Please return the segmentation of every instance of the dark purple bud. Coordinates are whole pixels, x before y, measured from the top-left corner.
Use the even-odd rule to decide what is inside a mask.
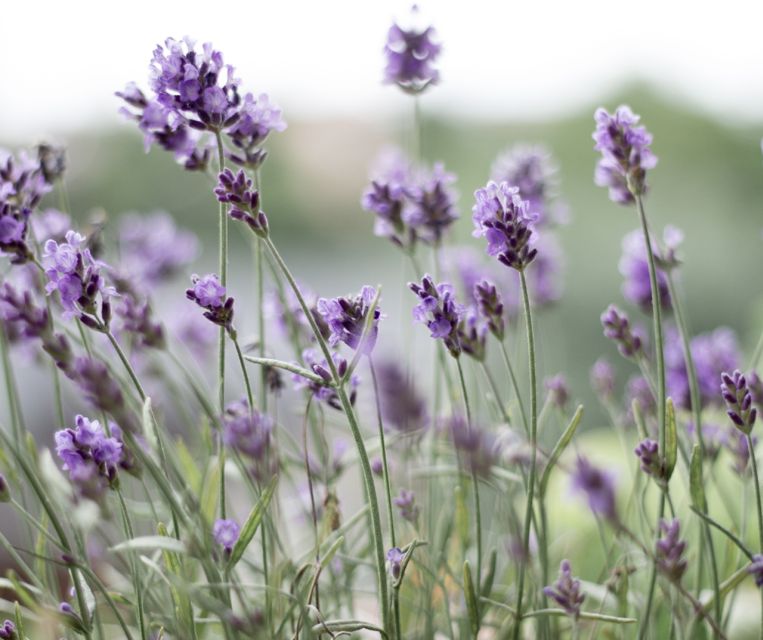
[[[745,377],[739,370],[735,370],[732,376],[725,372],[721,373],[721,394],[726,403],[728,416],[737,427],[746,434],[750,434],[755,423],[757,415],[757,409],[752,407],[753,399]]]
[[[680,523],[678,519],[674,519],[670,523],[665,520],[661,520],[659,526],[664,535],[663,537],[658,539],[656,545],[656,554],[657,563],[661,571],[672,581],[678,583],[681,579],[687,568],[687,562],[683,555],[686,548],[686,542],[680,539]]]
[[[584,600],[585,596],[582,592],[580,581],[572,577],[571,566],[568,560],[563,560],[560,565],[559,578],[553,585],[544,587],[543,592],[546,596],[554,600],[572,617],[576,619],[580,613],[580,608]]]
[[[635,358],[641,351],[642,346],[641,339],[633,333],[630,326],[630,322],[627,315],[621,311],[614,305],[610,305],[601,316],[601,321],[604,328],[604,335],[616,343],[620,352],[624,357]]]

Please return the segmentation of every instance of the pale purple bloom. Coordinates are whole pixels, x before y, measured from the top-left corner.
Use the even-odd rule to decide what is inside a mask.
[[[397,24],[393,24],[388,31],[386,43],[383,50],[386,58],[386,64],[384,72],[384,82],[398,85],[405,91],[409,93],[418,93],[423,91],[431,84],[436,84],[439,79],[439,72],[434,65],[441,51],[441,45],[436,42],[436,32],[432,26],[422,27],[415,24],[409,28],[403,28]],[[417,8],[414,6],[412,18],[417,21]]]
[[[484,187],[475,192],[476,203],[473,208],[474,237],[484,236],[488,242],[487,251],[488,255],[495,256],[503,264],[518,271],[524,270],[537,255],[537,249],[532,246],[531,239],[533,232],[530,225],[536,221],[537,216],[530,212],[528,203],[520,197],[519,190],[505,182],[497,183],[491,181]]]
[[[274,317],[280,330],[288,338],[296,337],[308,342],[315,342],[316,338],[302,307],[292,290],[290,288],[283,292],[283,300],[280,292],[275,290],[271,292],[266,303],[266,310],[269,316]],[[319,331],[324,339],[328,340],[330,333],[329,329],[317,309],[317,295],[301,283],[300,288],[304,300]]]
[[[5,640],[17,640],[18,636],[15,624],[10,620],[6,619],[0,627],[0,639]]]
[[[223,438],[225,445],[241,453],[247,461],[252,463],[252,475],[261,480],[268,480],[270,475],[275,472],[278,463],[271,459],[273,421],[269,416],[251,407],[244,401],[238,401],[227,406],[223,418]]]
[[[442,163],[435,163],[431,170],[421,168],[415,173],[413,182],[408,186],[406,193],[409,205],[402,210],[403,221],[415,231],[417,238],[428,244],[438,246],[445,232],[459,216],[456,207],[457,196],[450,186],[455,180],[455,175],[446,171]]]
[[[393,502],[398,509],[402,518],[414,524],[417,522],[419,515],[419,509],[415,502],[415,496],[413,491],[403,489],[398,496],[393,499]]]
[[[458,327],[458,340],[462,351],[476,360],[482,362],[485,357],[485,349],[488,330],[488,324],[480,315],[475,306],[471,305],[466,307]]]
[[[622,243],[623,253],[619,263],[619,269],[625,280],[622,288],[622,292],[625,299],[640,307],[646,313],[651,313],[652,294],[646,245],[641,230],[634,230],[625,236]],[[671,305],[667,277],[663,271],[658,268],[656,273],[660,304],[663,309],[669,309]]]
[[[451,438],[458,457],[462,464],[477,474],[485,477],[489,475],[493,466],[498,462],[501,454],[501,444],[497,439],[494,434],[474,424],[470,425],[463,416],[456,414],[444,420],[441,426]]]
[[[577,579],[573,578],[570,562],[566,559],[561,562],[558,579],[553,585],[544,587],[543,592],[546,596],[553,599],[565,610],[567,614],[575,618],[579,617],[581,605],[585,597],[581,589],[581,582]]]
[[[659,522],[659,529],[665,535],[657,540],[655,553],[657,562],[660,569],[671,581],[676,582],[680,581],[687,568],[687,562],[683,555],[686,548],[686,542],[680,539],[680,523],[677,518],[669,522],[663,519]]]
[[[214,326],[204,318],[193,311],[188,302],[173,308],[172,313],[168,321],[168,335],[173,336],[181,343],[188,348],[195,357],[204,361],[210,355],[211,351],[217,340],[217,332]]]
[[[319,400],[338,410],[342,411],[342,405],[336,390],[332,385],[333,382],[329,364],[313,349],[306,349],[301,356],[306,367],[322,378],[323,383],[305,378],[295,373],[293,379],[298,388],[306,388]],[[338,353],[334,352],[332,358],[340,378],[346,374],[348,366],[347,360]],[[358,377],[354,372],[349,381],[349,398],[352,405],[355,401],[357,396],[357,388],[360,382]]]
[[[379,400],[385,427],[391,427],[403,433],[409,433],[417,431],[426,426],[427,422],[426,402],[414,386],[412,376],[407,374],[397,361],[386,361],[377,365],[377,373],[379,392]]]
[[[387,562],[390,574],[396,581],[400,576],[402,569],[402,563],[405,554],[398,547],[394,547],[389,549],[386,555]]]
[[[365,341],[361,344],[371,308],[376,296],[376,289],[367,285],[362,287],[360,293],[354,296],[340,297],[331,299],[321,298],[317,300],[317,310],[329,329],[329,344],[335,348],[341,341],[354,350],[360,350],[367,355],[373,351],[378,335],[378,326],[381,314],[378,304],[373,311],[373,317]]]
[[[166,345],[164,329],[161,323],[154,319],[151,306],[148,299],[139,297],[130,292],[126,292],[121,298],[115,309],[116,316],[119,321],[116,331],[127,334],[133,347],[138,348],[150,348],[163,349]]]
[[[750,565],[748,568],[748,572],[753,576],[757,587],[763,587],[763,554],[754,554]]]
[[[27,244],[28,223],[30,210],[25,208],[20,208],[0,200],[0,252],[10,256],[11,264],[24,264],[32,258],[32,253]]]
[[[734,426],[730,428],[723,443],[732,456],[732,463],[731,467],[738,475],[743,476],[748,469],[750,457],[750,450],[747,435]],[[757,446],[758,438],[752,435],[753,446]]]
[[[240,531],[240,527],[235,521],[231,520],[217,519],[213,526],[213,536],[218,545],[222,546],[226,553],[231,553],[239,537]]]
[[[474,287],[474,298],[476,299],[479,311],[481,315],[485,320],[490,331],[499,341],[503,341],[505,328],[504,313],[504,307],[501,296],[498,292],[497,287],[490,281],[486,279],[477,283]]]
[[[600,398],[607,399],[611,398],[614,394],[615,388],[615,370],[609,361],[602,357],[597,360],[592,367],[590,373],[590,378],[591,384],[594,390]]]
[[[663,457],[659,452],[659,444],[654,440],[647,438],[638,444],[634,452],[639,459],[641,468],[646,474],[651,476],[660,481],[665,479],[666,474],[665,461]]]
[[[253,181],[248,178],[243,169],[234,175],[232,171],[226,168],[223,172],[218,174],[218,182],[214,192],[219,202],[230,204],[228,215],[232,218],[243,222],[248,225],[253,232],[260,237],[268,237],[268,221],[266,215],[260,208],[259,192],[253,188]]]
[[[640,336],[632,331],[628,316],[612,303],[602,314],[600,319],[604,329],[604,335],[615,342],[621,355],[628,358],[634,358],[642,353],[642,340]]]
[[[549,402],[564,411],[569,400],[569,389],[566,378],[562,373],[548,378],[543,382],[548,394]]]
[[[615,202],[627,205],[635,202],[635,196],[644,194],[647,190],[646,179],[646,170],[656,167],[657,159],[649,148],[653,138],[642,125],[638,125],[639,119],[627,106],[620,106],[612,115],[601,107],[595,113],[596,129],[593,135],[595,143],[594,149],[602,153],[602,157],[596,167],[595,181],[598,186],[608,187],[610,198]]]
[[[571,479],[573,490],[584,495],[592,512],[609,520],[616,520],[617,518],[614,483],[614,479],[611,473],[600,469],[592,465],[587,458],[579,455],[575,467],[572,472]]]
[[[409,287],[418,297],[420,301],[414,308],[413,313],[415,320],[426,325],[432,338],[443,340],[451,355],[458,357],[461,352],[461,347],[458,334],[458,328],[464,314],[464,308],[454,300],[453,286],[448,283],[442,283],[435,285],[430,275],[425,275],[420,285],[416,283],[409,283]]]
[[[377,456],[372,459],[370,464],[372,473],[378,477],[383,477],[384,470],[383,463],[381,457]]]
[[[207,311],[202,315],[213,323],[223,327],[229,332],[233,331],[232,320],[234,299],[227,296],[226,289],[220,282],[217,276],[211,273],[201,277],[195,274],[191,278],[193,286],[186,290],[186,297]]]
[[[253,94],[247,93],[242,100],[237,121],[227,131],[230,141],[241,151],[236,153],[229,153],[228,157],[236,164],[256,170],[264,161],[267,154],[261,146],[271,132],[283,132],[287,126],[282,116],[281,109],[271,101],[267,94],[261,93],[255,98]]]
[[[656,412],[656,401],[651,388],[647,380],[642,375],[633,375],[626,383],[625,395],[628,407],[631,406],[634,400],[637,402],[641,411],[651,415]]]
[[[67,231],[72,228],[71,217],[65,213],[53,208],[49,208],[44,210],[37,212],[31,218],[31,227],[37,242],[43,243],[50,239],[63,243]]]
[[[72,365],[66,369],[66,374],[77,384],[87,400],[96,408],[112,415],[122,427],[134,433],[137,429],[131,412],[126,411],[124,397],[120,388],[103,362],[85,357],[77,357]]]
[[[726,403],[727,414],[736,427],[746,434],[750,434],[755,423],[757,415],[757,408],[752,406],[753,400],[746,378],[739,370],[735,370],[732,375],[725,372],[721,373],[721,395]]]
[[[119,229],[119,246],[121,269],[125,271],[126,276],[143,285],[152,287],[177,275],[197,257],[199,252],[199,241],[194,233],[177,227],[172,217],[164,212],[156,212],[145,216],[134,214],[122,216]]]
[[[52,185],[45,177],[38,158],[33,156],[26,150],[19,151],[15,156],[4,149],[0,149],[0,205],[6,203],[21,211],[25,210],[30,211],[36,208],[43,196],[52,190]]]

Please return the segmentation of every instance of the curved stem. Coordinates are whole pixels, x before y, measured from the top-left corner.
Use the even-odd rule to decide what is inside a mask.
[[[750,453],[750,458],[753,471],[754,486],[756,495],[756,501],[759,535],[759,544],[760,552],[763,553],[763,504],[761,501],[761,495],[759,478],[754,443],[751,435],[747,433],[747,442]],[[760,636],[763,640],[763,591],[761,591],[761,619]]]
[[[250,411],[254,411],[255,407],[252,390],[247,370],[245,364],[243,355],[239,343],[235,334],[231,334],[231,339],[234,344],[237,355],[244,380]]]
[[[531,452],[531,463],[529,476],[527,502],[524,524],[523,539],[524,561],[520,563],[517,605],[517,619],[514,629],[514,639],[518,640],[520,636],[522,613],[522,605],[526,568],[530,558],[529,547],[529,541],[533,507],[537,457],[537,392],[535,350],[532,316],[526,279],[524,271],[520,271],[520,281],[526,322],[530,379],[531,411],[530,436]]]
[[[106,334],[113,347],[129,376],[139,395],[141,402],[145,402],[147,396],[137,376],[126,355],[111,331],[109,329]]]
[[[136,600],[140,633],[142,640],[147,640],[143,598],[138,570],[133,553],[131,551],[130,556],[130,561]],[[129,539],[134,539],[134,532],[127,507],[121,490],[117,489],[118,498],[125,531]]]
[[[516,377],[504,341],[500,341],[501,349],[504,362],[519,406],[525,430],[528,435],[530,434],[529,424]]]

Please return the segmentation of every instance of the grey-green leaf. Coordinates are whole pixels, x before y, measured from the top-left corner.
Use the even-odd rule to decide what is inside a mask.
[[[231,570],[240,560],[249,544],[253,538],[259,526],[273,496],[277,483],[277,476],[274,476],[268,486],[262,493],[257,503],[251,511],[246,521],[241,529],[239,537],[233,548],[228,564],[228,570]]]

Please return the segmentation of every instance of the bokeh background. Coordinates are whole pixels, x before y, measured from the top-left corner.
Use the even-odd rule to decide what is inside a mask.
[[[653,148],[661,161],[650,177],[649,215],[657,231],[672,222],[686,231],[681,278],[693,331],[702,332],[723,324],[736,329],[744,346],[751,350],[763,324],[762,243],[763,215],[763,42],[758,35],[763,12],[758,4],[731,0],[712,13],[687,2],[646,2],[618,10],[609,2],[503,3],[479,1],[467,3],[431,2],[420,7],[436,27],[444,48],[440,66],[443,81],[421,99],[424,158],[441,161],[458,176],[461,219],[447,243],[479,245],[470,237],[472,192],[486,182],[493,158],[516,142],[542,143],[552,151],[560,168],[561,194],[570,207],[571,221],[558,232],[565,256],[563,299],[540,317],[542,374],[566,373],[575,397],[591,408],[592,421],[601,420],[588,385],[588,368],[600,354],[617,355],[601,334],[599,314],[612,301],[626,307],[620,294],[621,278],[617,268],[623,235],[638,225],[634,211],[613,204],[593,182],[592,115],[596,106],[629,103],[655,135]],[[402,258],[387,241],[372,236],[372,216],[359,205],[374,157],[386,144],[406,145],[412,118],[412,100],[391,86],[382,86],[382,45],[391,20],[406,15],[409,3],[330,2],[234,2],[216,8],[206,3],[148,3],[26,2],[3,7],[0,36],[3,83],[0,102],[0,146],[15,148],[47,140],[69,148],[68,190],[72,209],[79,222],[104,211],[113,230],[122,212],[165,210],[201,236],[204,248],[197,270],[213,269],[216,259],[216,205],[205,177],[185,172],[159,149],[145,155],[139,133],[116,113],[120,102],[112,94],[132,79],[145,86],[152,47],[169,35],[211,40],[237,69],[247,90],[267,92],[282,107],[290,128],[271,137],[263,178],[264,202],[276,240],[300,279],[321,295],[332,296],[358,289],[363,283],[383,284],[388,327],[381,346],[391,354],[400,349],[398,327],[407,322],[414,299],[404,297]],[[239,299],[239,322],[254,328],[250,260],[245,238],[232,233],[233,294]]]

